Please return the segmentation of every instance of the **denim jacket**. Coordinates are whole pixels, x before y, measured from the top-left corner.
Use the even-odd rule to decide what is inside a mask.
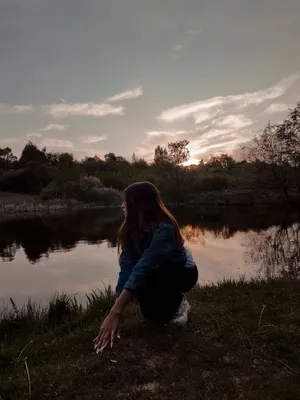
[[[161,265],[168,264],[181,265],[188,268],[193,268],[195,263],[189,251],[183,245],[179,244],[176,235],[173,225],[167,222],[163,222],[158,224],[155,230],[151,230],[145,231],[139,243],[135,243],[132,250],[122,252],[119,259],[120,269],[119,277],[116,289],[116,295],[119,296],[124,288],[135,293],[138,282],[143,280],[151,269]]]

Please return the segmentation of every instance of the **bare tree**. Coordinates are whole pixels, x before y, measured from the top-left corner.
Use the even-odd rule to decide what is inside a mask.
[[[276,125],[272,125],[269,123],[262,133],[256,136],[248,145],[243,148],[245,154],[248,161],[257,162],[262,162],[270,171],[274,179],[280,186],[282,191],[288,202],[290,202],[290,195],[291,189],[297,189],[298,195],[300,194],[300,102],[289,114],[288,117],[283,123]]]

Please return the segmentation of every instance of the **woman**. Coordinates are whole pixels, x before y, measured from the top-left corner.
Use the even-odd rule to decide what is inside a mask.
[[[101,325],[99,333],[94,341],[97,354],[109,345],[112,347],[116,334],[119,338],[121,318],[128,303],[135,297],[138,301],[143,315],[147,319],[165,324],[170,323],[181,325],[186,323],[190,306],[183,294],[191,290],[198,281],[198,271],[191,255],[185,247],[177,222],[164,205],[157,189],[154,185],[148,182],[131,184],[125,191],[125,200],[122,206],[125,214],[125,219],[119,231],[118,244],[120,255],[120,272],[116,290],[117,299],[109,314]]]

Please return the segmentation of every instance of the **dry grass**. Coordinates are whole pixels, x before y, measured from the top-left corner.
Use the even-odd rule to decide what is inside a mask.
[[[121,339],[113,349],[96,356],[93,350],[92,342],[101,321],[113,302],[112,292],[91,294],[86,308],[81,307],[73,298],[62,296],[52,301],[47,310],[42,311],[30,304],[22,312],[16,309],[9,314],[3,315],[0,325],[0,389],[0,396],[5,400],[29,399],[29,387],[31,399],[143,399],[147,400],[184,399],[223,400],[227,399],[266,400],[295,400],[300,398],[300,365],[299,361],[300,341],[300,281],[280,279],[266,282],[225,282],[217,286],[197,288],[188,296],[192,306],[191,321],[182,331],[147,326],[143,322],[135,304],[128,309]]]
[[[108,206],[101,206],[97,204],[85,204],[73,199],[55,199],[47,201],[43,201],[40,196],[21,194],[8,193],[0,192],[0,220],[11,218],[17,218],[25,216],[31,216],[49,213],[56,213],[75,210],[99,208],[111,208]]]

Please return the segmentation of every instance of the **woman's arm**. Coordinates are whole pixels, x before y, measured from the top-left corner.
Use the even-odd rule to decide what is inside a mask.
[[[131,274],[135,264],[136,264],[136,258],[135,254],[131,251],[122,251],[122,252],[119,259],[120,269],[118,281],[116,287],[116,293],[117,297],[119,297],[128,279]]]
[[[136,291],[138,283],[142,281],[147,275],[150,269],[157,264],[161,256],[166,256],[175,249],[177,240],[173,225],[166,223],[165,224],[161,224],[154,234],[152,240],[148,249],[144,251],[142,256],[132,269],[128,279],[120,295],[117,299],[109,314],[101,326],[98,336],[94,340],[96,352],[104,350],[110,344],[112,346],[114,341],[115,335],[119,336],[121,317],[126,307],[133,297]],[[121,282],[119,287],[121,289]]]

